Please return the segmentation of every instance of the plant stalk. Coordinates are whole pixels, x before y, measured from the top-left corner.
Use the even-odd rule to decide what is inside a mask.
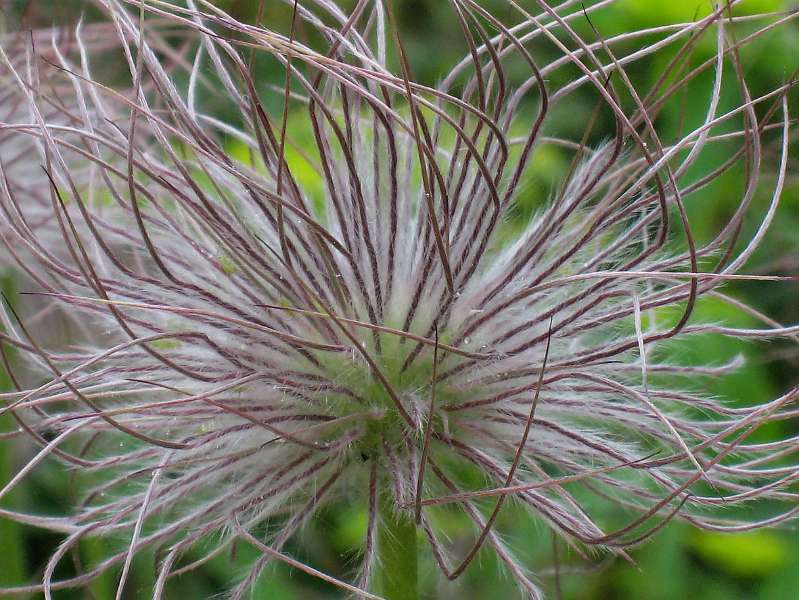
[[[379,588],[377,592],[387,600],[418,600],[417,528],[411,514],[397,511],[390,495],[386,494],[381,497],[377,540],[378,566],[379,571],[376,583]]]

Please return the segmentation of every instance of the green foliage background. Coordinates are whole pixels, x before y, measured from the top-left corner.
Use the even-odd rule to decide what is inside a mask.
[[[799,596],[799,533],[790,528],[735,535],[698,532],[679,522],[667,526],[651,543],[632,552],[633,564],[620,560],[609,563],[598,556],[594,569],[560,546],[560,594],[552,578],[553,542],[548,529],[509,506],[504,512],[498,526],[553,597],[574,600],[670,600],[686,598],[729,600],[788,600]],[[742,353],[748,364],[731,377],[699,384],[709,392],[743,404],[758,403],[799,382],[799,355],[787,345],[735,342],[712,335],[668,348],[678,360],[721,364]],[[444,0],[400,0],[396,5],[416,78],[434,83],[463,50],[458,28]],[[363,510],[348,505],[329,508],[287,548],[290,554],[342,578],[352,575],[367,522]],[[750,265],[750,270],[799,273],[799,159],[794,155],[781,211],[765,243]],[[35,580],[60,538],[0,520],[0,586]],[[709,11],[711,3],[697,0],[621,0],[592,19],[602,35],[657,24],[690,20]],[[795,23],[744,51],[749,80],[754,90],[778,86],[799,64],[799,28]],[[456,587],[440,588],[431,560],[423,568],[424,585],[430,598],[514,598],[518,592],[488,551],[483,553]],[[58,515],[75,495],[66,472],[52,462],[38,467],[25,485],[0,501],[0,507]],[[220,556],[197,573],[174,580],[168,589],[168,599],[206,599],[223,592],[254,557],[254,550],[239,544],[234,557]],[[690,218],[699,239],[708,239],[735,207],[744,173],[736,171],[726,175],[690,203]],[[334,588],[275,564],[261,579],[251,598],[274,600],[305,600],[340,597]],[[517,224],[528,217],[568,167],[568,157],[547,146],[536,154],[517,211]],[[774,285],[731,285],[734,294],[786,324],[799,322],[799,283]],[[4,16],[9,22],[27,8],[30,18],[41,24],[76,16],[89,4],[79,0],[48,2],[7,1]],[[569,114],[555,114],[549,130],[579,137],[572,125],[585,123],[595,100],[575,94],[569,105]],[[147,555],[137,558],[126,599],[146,599],[156,557]],[[711,78],[705,77],[691,87],[684,117],[687,123],[702,122]],[[5,444],[0,450],[0,486],[8,481],[29,456],[30,449],[16,450]],[[100,578],[87,592],[58,592],[56,598],[106,600],[114,597],[115,581],[112,575]],[[699,306],[699,316],[738,325],[757,325],[718,302],[705,302]],[[634,73],[642,85],[654,82],[668,57],[666,52]],[[81,561],[94,564],[114,543],[94,540],[81,546]],[[747,0],[742,9],[749,12],[797,7],[796,3],[777,0]],[[244,19],[254,12],[253,0],[222,0],[218,2]],[[440,517],[454,537],[468,534],[468,524],[444,512]],[[302,125],[302,113],[291,114],[290,131],[296,139],[310,142]],[[682,118],[675,108],[661,115],[659,126],[666,131]],[[313,173],[304,173],[298,162],[298,178],[322,191]],[[622,523],[626,514],[610,505],[604,508]],[[15,426],[7,415],[0,418],[0,432]],[[759,197],[754,212],[761,215],[769,198]],[[3,287],[12,298],[14,281],[4,276]],[[600,127],[595,142],[613,133]],[[712,155],[696,168],[705,169],[714,164]],[[799,114],[796,94],[790,98],[794,115]],[[6,375],[0,372],[0,387],[8,389]],[[269,7],[274,12],[289,10],[284,4]],[[712,45],[696,52],[712,56]],[[786,426],[775,434],[797,433]],[[58,575],[70,575],[68,563]]]

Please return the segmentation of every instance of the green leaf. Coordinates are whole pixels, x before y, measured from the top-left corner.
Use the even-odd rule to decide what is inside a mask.
[[[772,531],[766,530],[759,530],[745,533],[729,534],[696,531],[689,539],[689,546],[704,560],[719,569],[735,576],[750,577],[763,577],[771,574],[785,565],[790,558],[789,545],[783,537]]]

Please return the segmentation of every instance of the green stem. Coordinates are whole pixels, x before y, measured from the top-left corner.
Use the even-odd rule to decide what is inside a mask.
[[[396,511],[391,498],[383,497],[380,501],[380,518],[378,528],[377,544],[379,576],[377,583],[381,588],[377,592],[387,600],[418,600],[417,530],[410,513]]]

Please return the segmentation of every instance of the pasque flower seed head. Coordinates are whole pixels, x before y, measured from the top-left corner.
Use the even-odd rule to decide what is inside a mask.
[[[82,498],[69,514],[58,518],[4,510],[1,516],[66,534],[38,583],[12,592],[79,587],[113,569],[121,598],[135,556],[156,548],[159,566],[151,597],[163,598],[167,581],[244,541],[262,553],[230,593],[242,599],[270,561],[280,560],[362,596],[395,594],[385,545],[418,527],[443,575],[456,580],[484,547],[495,554],[528,597],[540,597],[539,584],[496,528],[502,509],[524,510],[577,550],[592,547],[623,556],[676,516],[704,529],[737,531],[779,523],[796,514],[794,438],[753,441],[759,425],[794,416],[796,389],[761,405],[731,404],[700,391],[699,378],[721,376],[740,365],[687,364],[675,359],[673,341],[708,332],[740,338],[794,337],[799,331],[762,317],[762,329],[738,329],[696,318],[696,305],[708,297],[759,316],[721,290],[731,279],[780,279],[747,273],[747,262],[768,231],[784,188],[791,135],[790,81],[766,93],[749,89],[741,50],[777,28],[791,26],[796,13],[739,16],[733,1],[687,23],[605,35],[596,23],[606,3],[505,3],[494,13],[472,0],[446,2],[452,25],[464,41],[465,57],[433,87],[416,79],[392,2],[361,0],[346,9],[329,0],[286,2],[279,13],[244,23],[205,0],[180,2],[96,0],[119,52],[99,56],[87,48],[81,24],[70,48],[30,46],[22,63],[6,49],[0,56],[5,80],[26,110],[4,113],[2,148],[22,141],[36,148],[39,202],[8,182],[1,188],[2,241],[32,293],[8,299],[2,343],[19,389],[1,396],[21,430],[40,447],[1,491],[4,496],[44,463],[56,461],[75,472]],[[341,501],[361,505],[368,516],[360,571],[350,584],[292,558],[283,546],[323,507]],[[688,210],[716,179],[736,168],[746,173],[736,208],[706,241],[694,236]],[[70,578],[54,579],[55,569],[82,540],[98,535],[124,541],[122,548]],[[27,302],[56,306],[86,332],[80,340],[42,341],[44,316],[31,323]],[[701,121],[664,134],[658,117],[686,91],[707,106]],[[548,196],[530,176],[547,150],[568,158]],[[473,537],[454,545],[434,512],[442,505],[458,512],[473,525]],[[661,52],[670,53],[663,72],[644,85],[629,73]],[[627,509],[628,524],[613,529],[596,506],[607,498]],[[733,507],[768,499],[772,514],[759,521]],[[111,59],[128,75],[98,78],[95,64]],[[574,109],[577,93],[597,99],[593,115]],[[698,97],[692,83],[701,76],[713,81],[708,97]],[[728,158],[711,168],[701,158],[721,147]],[[530,217],[513,217],[518,206],[533,206]],[[33,209],[49,218],[31,228]],[[693,57],[701,43],[708,60]]]

